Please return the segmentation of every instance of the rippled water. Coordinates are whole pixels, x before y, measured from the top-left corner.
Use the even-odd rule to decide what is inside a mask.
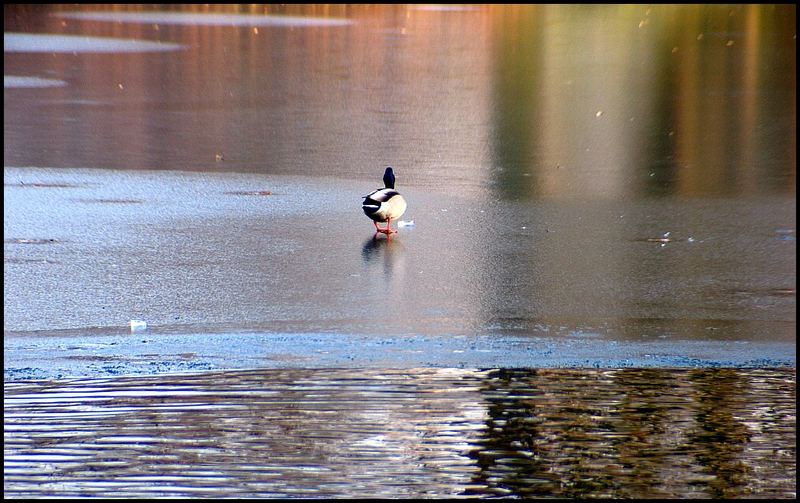
[[[795,497],[796,457],[795,370],[666,369],[582,370],[501,370],[407,369],[401,370],[285,369],[148,377],[5,383],[5,495],[13,497],[44,496],[225,496],[476,497],[498,495],[581,497]]]

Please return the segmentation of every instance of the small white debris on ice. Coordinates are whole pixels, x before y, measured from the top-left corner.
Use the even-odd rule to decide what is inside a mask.
[[[397,222],[398,227],[413,227],[415,224],[414,220],[404,221],[406,220],[401,220]]]
[[[128,324],[129,324],[131,332],[142,330],[144,330],[147,328],[147,324],[145,321],[141,320],[130,320]]]

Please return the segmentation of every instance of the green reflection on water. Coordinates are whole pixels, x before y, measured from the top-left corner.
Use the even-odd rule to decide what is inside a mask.
[[[729,195],[763,193],[793,193],[796,174],[796,59],[794,6],[661,6],[530,6],[500,10],[495,18],[493,178],[500,196],[513,199],[545,195],[590,196],[661,195]]]

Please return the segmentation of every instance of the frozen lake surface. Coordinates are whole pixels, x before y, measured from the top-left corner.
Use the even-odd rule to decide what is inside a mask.
[[[786,230],[794,227],[794,200],[700,200],[664,202],[496,202],[424,188],[402,188],[410,204],[406,218],[416,222],[390,239],[374,239],[372,225],[360,210],[360,196],[373,189],[373,181],[267,175],[25,168],[5,168],[5,287],[6,375],[19,378],[94,375],[103,367],[113,374],[275,366],[379,366],[558,367],[794,365],[795,297],[785,272],[793,267],[795,240]],[[146,331],[130,333],[130,320],[144,320]]]

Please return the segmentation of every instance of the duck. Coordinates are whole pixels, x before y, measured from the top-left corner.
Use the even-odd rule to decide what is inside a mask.
[[[364,197],[362,208],[365,214],[372,220],[376,230],[376,236],[380,233],[386,234],[387,238],[398,231],[391,229],[391,221],[397,219],[403,215],[407,207],[407,203],[403,197],[395,188],[395,176],[392,167],[386,167],[383,177],[384,187],[375,190]],[[378,222],[386,222],[386,227],[382,228],[378,226]]]

